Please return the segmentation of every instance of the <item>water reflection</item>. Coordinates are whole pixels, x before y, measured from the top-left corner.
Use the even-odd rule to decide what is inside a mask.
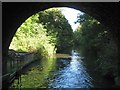
[[[92,79],[88,74],[85,69],[85,67],[83,61],[81,61],[80,56],[79,57],[77,52],[73,50],[72,53],[70,64],[67,64],[65,68],[59,71],[54,74],[55,75],[55,79],[50,80],[50,87],[53,88],[86,88],[93,87],[92,83],[91,82]],[[65,59],[64,61],[66,62]]]
[[[93,87],[92,82],[91,84],[92,79],[88,74],[86,71],[86,69],[84,63],[81,59],[81,58],[77,52],[78,51],[72,50],[71,54],[73,55],[61,58],[53,58],[48,60],[44,59],[42,60],[34,66],[28,71],[23,75],[21,77],[21,88],[88,88]],[[15,81],[13,85],[15,86],[17,81]]]
[[[12,88],[20,88],[18,87],[23,88],[44,88],[48,87],[49,79],[50,77],[51,79],[53,74],[51,73],[55,73],[52,71],[55,71],[56,67],[55,69],[56,65],[55,67],[56,63],[56,59],[54,58],[49,58],[49,60],[44,59],[38,62],[31,68],[25,73],[22,75],[21,76],[21,80],[19,84],[18,85],[18,80],[15,80],[11,87]]]

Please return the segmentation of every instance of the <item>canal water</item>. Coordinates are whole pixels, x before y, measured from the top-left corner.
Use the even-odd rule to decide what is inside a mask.
[[[51,58],[47,60],[45,59],[38,61],[35,63],[20,76],[19,80],[16,79],[12,85],[11,87],[14,88],[90,88],[94,87],[93,79],[89,74],[87,71],[86,64],[84,62],[83,57],[81,57],[77,50],[72,50],[70,55],[66,54],[59,54],[55,55],[58,57],[54,58]]]
[[[59,62],[60,62],[65,65],[64,68],[60,69],[56,72],[54,73],[55,77],[55,78],[50,80],[50,82],[49,86],[53,88],[86,88],[93,87],[92,83],[91,82],[92,79],[86,71],[86,69],[84,63],[81,59],[78,53],[76,52],[78,51],[72,50],[71,60],[70,58],[70,60],[64,59],[59,59]],[[59,63],[58,64],[59,67]]]

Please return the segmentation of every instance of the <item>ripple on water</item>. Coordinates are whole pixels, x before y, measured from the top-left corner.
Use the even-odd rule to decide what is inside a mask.
[[[92,82],[91,84],[92,79],[86,71],[86,69],[83,62],[80,60],[80,56],[76,56],[79,54],[75,51],[72,51],[72,61],[71,59],[70,64],[67,64],[65,68],[64,66],[64,69],[62,69],[55,73],[56,78],[55,76],[54,80],[50,80],[50,85],[48,86],[55,88],[88,88],[93,87]],[[62,60],[63,62],[67,60]]]

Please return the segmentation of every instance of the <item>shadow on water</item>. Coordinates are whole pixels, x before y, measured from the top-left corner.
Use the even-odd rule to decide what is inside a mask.
[[[15,80],[11,87],[12,88],[88,88],[101,87],[102,89],[102,85],[98,86],[96,86],[95,82],[97,79],[96,75],[92,75],[88,67],[86,69],[86,63],[83,57],[81,57],[77,50],[73,50],[72,49],[71,54],[57,54],[56,57],[47,59],[43,59],[39,61],[38,61],[33,64],[28,68],[27,68],[21,76],[20,78],[20,82],[18,84],[18,80]],[[104,84],[104,82],[100,82],[103,84]],[[97,85],[99,85],[98,83]],[[99,79],[98,80],[99,82]]]

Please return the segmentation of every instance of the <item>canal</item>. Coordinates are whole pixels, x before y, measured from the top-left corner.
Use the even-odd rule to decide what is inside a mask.
[[[11,86],[11,88],[84,88],[103,87],[108,87],[107,82],[101,79],[94,79],[95,77],[96,76],[92,75],[89,71],[88,73],[89,69],[90,68],[86,68],[86,63],[84,62],[84,58],[80,56],[80,53],[76,50],[72,50],[70,54],[57,54],[56,57],[48,59],[43,59],[38,61],[34,63],[28,68],[27,68],[19,78],[18,80],[17,78]],[[98,82],[94,81],[97,80]],[[95,75],[97,76],[99,75]],[[97,78],[99,77],[96,77]]]

